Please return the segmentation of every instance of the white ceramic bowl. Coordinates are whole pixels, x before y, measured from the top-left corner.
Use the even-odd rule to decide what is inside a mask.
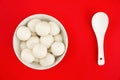
[[[17,27],[14,33],[13,40],[13,47],[16,55],[19,60],[25,65],[33,69],[42,70],[48,69],[53,67],[59,63],[60,63],[60,62],[64,57],[66,53],[68,46],[68,37],[65,29],[63,25],[55,18],[49,15],[43,14],[36,14],[32,15],[28,17],[21,21],[19,25]],[[63,41],[65,45],[65,49],[64,54],[58,57],[53,65],[45,67],[35,63],[31,63],[31,64],[24,62],[20,57],[20,49],[19,44],[20,42],[16,35],[16,32],[19,27],[28,24],[26,23],[32,19],[35,19],[33,18],[37,18],[41,20],[48,21],[52,21],[57,23],[61,30],[62,38],[63,36]]]

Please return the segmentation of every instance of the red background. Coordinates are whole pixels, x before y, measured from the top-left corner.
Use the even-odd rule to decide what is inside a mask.
[[[69,80],[120,80],[120,46],[119,48],[120,42],[120,0],[75,0],[73,1],[67,0],[18,0],[0,0],[0,53],[0,80],[10,80],[8,79],[15,80]],[[16,27],[20,22],[22,20],[28,16],[29,16],[38,13],[43,13],[51,15],[57,18],[65,27],[67,31],[69,39],[69,45],[67,53],[61,63],[54,67],[50,69],[42,71],[38,70],[34,70],[27,67],[20,62],[15,55],[14,52],[12,44],[13,34],[16,28]],[[108,14],[109,18],[109,25],[105,38],[105,45],[104,43],[105,50],[105,60],[106,62],[104,66],[98,66],[97,63],[97,43],[95,35],[92,29],[91,23],[91,19],[94,13],[98,12],[99,11],[103,11]]]

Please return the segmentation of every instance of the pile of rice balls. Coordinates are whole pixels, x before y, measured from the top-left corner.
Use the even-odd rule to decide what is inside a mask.
[[[39,19],[35,18],[37,19],[33,19],[27,22],[27,24],[19,27],[16,32],[17,37],[20,41],[20,57],[24,62],[32,64],[32,63],[36,63],[42,66],[49,66],[55,63],[57,57],[59,57],[64,53],[65,49],[65,45],[63,41],[63,38],[61,34],[61,30],[60,28],[55,22],[51,21],[43,21]]]

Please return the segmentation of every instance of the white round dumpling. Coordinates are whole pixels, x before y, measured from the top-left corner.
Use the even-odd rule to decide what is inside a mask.
[[[31,33],[29,29],[27,27],[23,26],[22,26],[18,28],[17,31],[17,35],[18,39],[23,41],[27,40],[31,37]]]
[[[26,48],[27,49],[23,49],[21,53],[21,59],[27,63],[32,63],[34,60],[35,59],[32,54],[31,50]]]
[[[59,34],[54,36],[55,41],[63,41],[62,38],[63,37]]]
[[[50,26],[50,33],[51,35],[55,35],[59,34],[60,30],[59,26],[54,22],[49,22]]]
[[[38,19],[33,19],[29,21],[27,25],[29,29],[33,32],[35,32],[35,28],[36,24],[40,22],[40,20]]]
[[[55,62],[55,58],[52,54],[48,53],[47,53],[46,57],[45,57],[41,59],[40,60],[40,64],[43,66],[49,66],[51,65]]]
[[[54,38],[50,35],[46,35],[48,36],[44,36],[40,38],[40,42],[46,46],[48,49],[54,41]]]
[[[39,23],[38,23],[35,28],[36,32],[39,36],[44,36],[48,35],[48,34],[50,31],[50,26],[48,22],[43,21]]]
[[[47,47],[45,47],[45,46],[41,44],[38,44],[34,46],[33,49],[33,56],[37,58],[42,58],[46,56],[47,54]]]
[[[21,42],[20,45],[20,49],[22,50],[26,48],[27,48],[26,43],[27,42]]]
[[[35,45],[39,43],[39,38],[36,36],[34,36],[30,38],[26,43],[28,48],[32,49]]]
[[[65,47],[63,43],[61,42],[54,42],[51,47],[51,51],[55,56],[59,56],[63,54],[65,50]]]

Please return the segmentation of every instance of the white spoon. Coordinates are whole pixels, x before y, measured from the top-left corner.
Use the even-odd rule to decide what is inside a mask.
[[[98,12],[93,16],[92,21],[92,25],[94,32],[95,32],[98,44],[98,65],[104,65],[105,64],[104,53],[104,38],[108,25],[108,17],[106,13],[102,12]]]

